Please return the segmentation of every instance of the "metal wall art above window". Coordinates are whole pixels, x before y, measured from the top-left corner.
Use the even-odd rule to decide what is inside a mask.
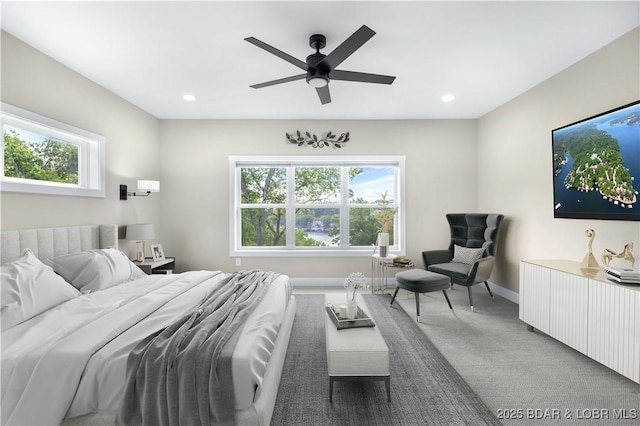
[[[342,148],[349,140],[349,131],[338,136],[330,131],[320,137],[312,133],[296,131],[295,134],[286,133],[286,137],[289,143],[299,145],[297,146],[309,145],[315,148],[322,148],[331,146],[334,148]]]

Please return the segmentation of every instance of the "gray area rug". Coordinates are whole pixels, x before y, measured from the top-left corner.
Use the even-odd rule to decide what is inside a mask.
[[[500,425],[494,415],[433,345],[421,330],[399,305],[389,306],[391,297],[387,295],[363,295],[372,315],[390,350],[391,388],[391,402],[387,402],[385,386],[382,382],[338,382],[334,384],[333,404],[328,401],[329,381],[327,373],[324,321],[324,295],[296,295],[297,310],[271,425]]]

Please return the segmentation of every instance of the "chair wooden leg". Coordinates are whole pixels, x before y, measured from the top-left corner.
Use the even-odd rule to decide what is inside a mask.
[[[495,301],[494,295],[492,293],[487,281],[484,282],[484,283],[493,301],[494,299]]]
[[[471,311],[474,311],[473,299],[472,295],[471,286],[470,286],[466,288],[468,288],[468,292],[470,305]]]
[[[399,287],[397,287],[393,295],[390,305],[393,305],[393,303],[399,290]]]
[[[446,300],[451,310],[453,310],[453,308],[451,304],[450,300],[446,292],[446,290],[442,289],[444,290],[442,290]]]
[[[417,292],[415,292],[416,308],[418,320],[419,320],[420,314],[420,308],[419,297],[419,293]]]

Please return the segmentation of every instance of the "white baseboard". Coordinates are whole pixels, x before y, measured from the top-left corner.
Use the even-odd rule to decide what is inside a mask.
[[[489,286],[494,294],[498,295],[516,304],[519,304],[519,293],[514,291],[498,285],[491,282],[489,282]]]
[[[300,278],[290,277],[291,282],[293,286],[304,287],[329,287],[344,286],[344,278]],[[368,279],[370,285],[371,283],[371,279]]]
[[[344,284],[344,278],[297,278],[291,277],[291,282],[294,287],[313,287],[317,288],[326,287],[332,288],[337,287],[342,287]],[[514,303],[519,304],[519,294],[516,292],[491,282],[489,282],[489,286],[494,294],[502,297]],[[387,282],[389,286],[394,286],[397,284],[394,277],[389,277]],[[371,280],[369,278],[369,284],[371,284]]]

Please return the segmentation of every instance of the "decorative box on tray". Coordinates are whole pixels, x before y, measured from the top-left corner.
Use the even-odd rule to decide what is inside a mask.
[[[358,305],[357,309],[357,313],[354,319],[350,319],[346,317],[341,316],[339,312],[337,312],[333,306],[330,305],[326,307],[326,311],[329,316],[338,329],[342,329],[362,327],[375,327],[375,324]]]

